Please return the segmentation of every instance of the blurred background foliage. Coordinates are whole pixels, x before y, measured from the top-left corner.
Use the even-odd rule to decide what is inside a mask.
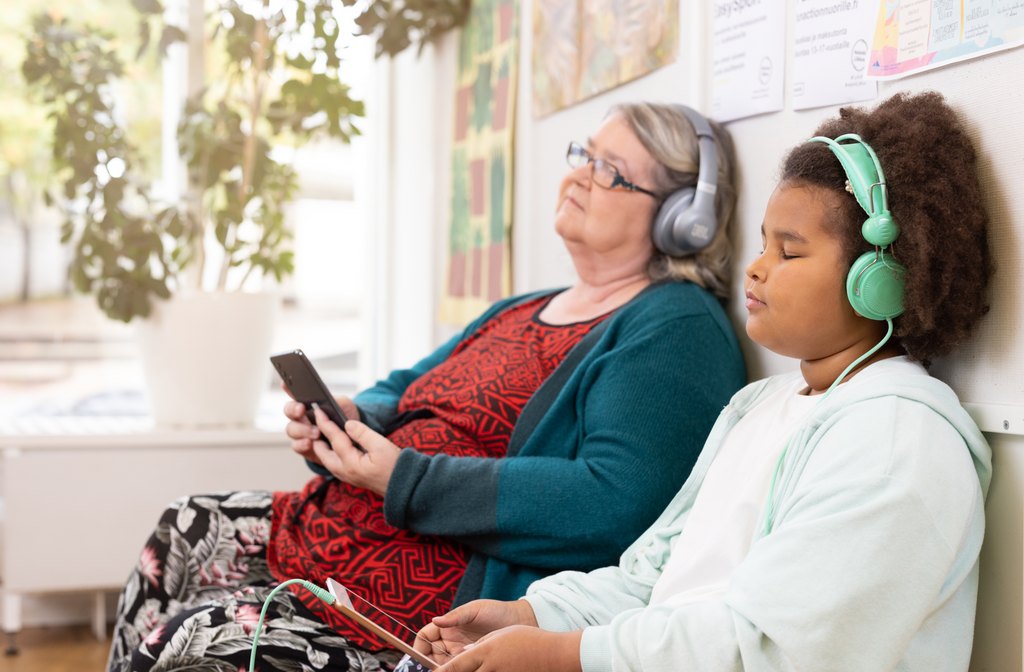
[[[348,141],[360,132],[352,120],[365,114],[363,103],[352,98],[340,75],[346,40],[359,33],[375,39],[377,56],[395,55],[414,45],[419,49],[466,21],[471,0],[200,0],[207,16],[202,43],[205,75],[203,88],[186,100],[177,132],[179,151],[188,171],[188,194],[172,194],[160,183],[163,101],[161,56],[171,44],[188,39],[180,27],[165,24],[161,0],[50,0],[46,3],[10,3],[0,15],[0,73],[6,85],[5,105],[0,108],[0,207],[24,234],[26,279],[29,265],[30,230],[42,203],[59,206],[64,216],[62,238],[71,248],[70,277],[77,290],[96,294],[100,307],[110,316],[123,321],[149,314],[154,298],[165,298],[184,285],[186,272],[199,287],[208,279],[207,265],[217,265],[215,288],[240,287],[252,274],[281,278],[294,271],[283,210],[298,188],[287,153],[319,136]]]
[[[471,0],[373,0],[369,2],[352,2],[346,4],[354,4],[360,9],[356,22],[362,34],[371,35],[376,38],[376,53],[378,57],[384,55],[394,56],[415,44],[419,53],[426,46],[451,30],[462,26],[468,18],[471,5]]]
[[[4,84],[4,103],[0,108],[0,214],[7,226],[12,226],[20,233],[22,254],[21,301],[29,300],[32,226],[39,217],[43,194],[53,170],[49,155],[53,139],[52,126],[38,97],[32,94],[20,71],[25,55],[27,37],[32,29],[32,13],[40,10],[39,4],[31,2],[6,3],[0,15],[0,79]],[[119,112],[121,120],[137,147],[142,169],[153,175],[159,168],[160,144],[160,105],[162,86],[159,63],[155,55],[148,59],[135,59],[131,47],[137,32],[136,26],[124,17],[132,14],[131,0],[48,0],[45,7],[56,16],[72,15],[88,17],[95,25],[111,33],[115,47],[123,56],[127,65],[125,76],[118,84]]]
[[[121,123],[121,84],[131,76],[128,63],[149,61],[186,37],[181,27],[164,22],[164,6],[157,0],[133,0],[128,22],[136,27],[130,60],[123,54],[121,37],[89,22],[67,20],[49,9],[33,16],[22,73],[46,108],[53,132],[51,157],[56,184],[47,197],[64,212],[62,239],[72,245],[71,278],[77,290],[94,294],[106,315],[126,322],[150,314],[155,298],[163,299],[188,286],[226,291],[242,289],[251,276],[282,278],[295,271],[285,210],[298,189],[289,151],[323,136],[347,142],[360,133],[353,120],[365,114],[363,103],[352,98],[343,77],[343,55],[352,30],[344,31],[342,5],[334,0],[223,0],[205,5],[203,33],[197,40],[208,69],[203,81],[192,83],[177,129],[178,151],[187,169],[188,187],[183,193],[154,189],[152,178],[138,168],[145,162],[129,129]]]
[[[52,139],[52,130],[38,96],[32,95],[20,72],[25,56],[27,39],[32,30],[32,16],[43,8],[56,17],[79,17],[113,36],[112,44],[125,62],[125,74],[118,83],[119,116],[121,122],[137,147],[148,171],[154,175],[159,168],[161,123],[160,114],[162,87],[161,67],[156,53],[136,60],[138,27],[135,21],[125,19],[135,15],[131,0],[47,0],[44,6],[33,2],[7,2],[0,14],[0,76],[4,84],[4,105],[0,106],[0,179],[18,171],[25,171],[31,178],[31,184],[39,185],[49,169],[49,150]]]

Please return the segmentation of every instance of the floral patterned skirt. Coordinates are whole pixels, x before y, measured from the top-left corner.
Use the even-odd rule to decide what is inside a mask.
[[[248,669],[254,632],[265,600],[277,584],[267,568],[266,552],[271,523],[272,492],[233,492],[189,497],[178,500],[165,511],[129,577],[119,601],[108,672],[156,672],[185,669],[212,672],[236,672]],[[392,652],[372,654],[351,644],[310,612],[294,594],[284,589],[275,594],[267,609],[257,648],[257,668],[263,672],[281,672],[304,669],[364,672],[393,669],[400,656]]]

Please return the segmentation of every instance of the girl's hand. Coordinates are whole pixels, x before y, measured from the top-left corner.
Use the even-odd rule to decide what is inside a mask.
[[[312,450],[318,462],[339,479],[352,485],[369,490],[383,497],[400,452],[400,448],[361,422],[350,419],[345,425],[344,430],[330,420],[318,406],[314,411],[317,422],[316,426],[323,438],[312,441]]]
[[[441,616],[436,617],[419,632],[413,647],[418,651],[430,656],[439,663],[443,663],[492,631],[515,625],[524,625],[536,627],[537,623],[531,606],[524,599],[510,602],[483,599],[473,601],[459,607]]]
[[[524,625],[514,625],[493,632],[479,639],[476,643],[467,645],[460,655],[438,668],[435,672],[581,672],[580,651],[581,631],[555,633]]]

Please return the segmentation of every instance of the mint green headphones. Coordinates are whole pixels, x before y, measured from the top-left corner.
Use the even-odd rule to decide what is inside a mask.
[[[807,141],[825,143],[839,160],[847,176],[848,190],[852,191],[858,203],[869,216],[860,229],[864,239],[876,248],[874,252],[863,253],[852,265],[846,280],[847,296],[855,311],[863,317],[874,320],[888,320],[903,313],[904,280],[906,268],[892,257],[892,244],[900,234],[899,227],[893,219],[888,207],[885,177],[877,156],[872,148],[858,134],[848,133],[833,139],[822,136],[813,137]]]

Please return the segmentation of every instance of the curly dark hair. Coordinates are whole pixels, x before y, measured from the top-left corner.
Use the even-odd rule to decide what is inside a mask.
[[[889,209],[902,231],[893,246],[894,256],[907,268],[903,314],[894,319],[895,337],[910,357],[928,364],[932,358],[946,353],[965,340],[981,316],[989,310],[984,293],[993,269],[987,239],[988,219],[976,170],[976,151],[956,115],[938,92],[898,93],[872,109],[842,107],[838,116],[821,124],[813,134],[834,138],[845,133],[856,133],[875,150],[886,177]],[[844,205],[836,226],[850,265],[861,254],[872,249],[859,232],[867,215],[845,189],[846,176],[839,161],[825,144],[805,142],[792,150],[783,160],[781,181],[822,187],[842,194]]]

